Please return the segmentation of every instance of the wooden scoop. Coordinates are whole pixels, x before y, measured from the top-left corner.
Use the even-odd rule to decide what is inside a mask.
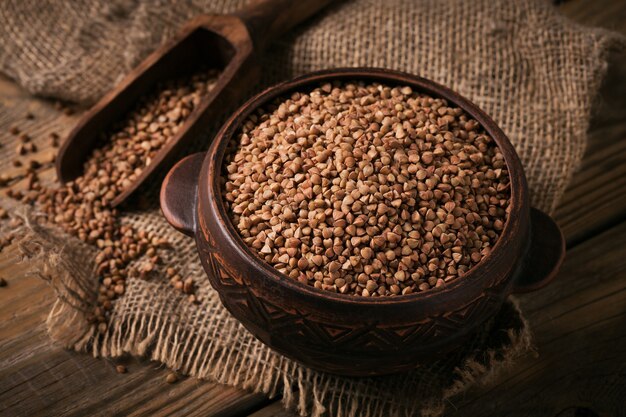
[[[202,100],[178,131],[152,159],[135,181],[112,201],[113,206],[120,204],[160,167],[166,168],[173,162],[172,158],[205,128],[212,117],[242,99],[247,89],[258,77],[260,68],[256,57],[270,41],[329,4],[333,0],[270,0],[256,3],[232,15],[201,15],[189,21],[177,36],[156,50],[134,69],[111,91],[107,94],[84,115],[62,146],[57,157],[56,168],[59,180],[64,183],[82,175],[85,161],[97,143],[101,133],[108,130],[132,108],[140,97],[150,92],[158,82],[179,77],[203,68],[216,68],[221,71],[213,89]]]

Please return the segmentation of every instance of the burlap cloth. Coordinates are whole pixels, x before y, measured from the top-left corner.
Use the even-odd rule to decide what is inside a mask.
[[[399,0],[354,0],[335,5],[322,15],[270,47],[263,60],[264,77],[257,89],[270,83],[314,70],[339,66],[377,66],[409,71],[443,83],[474,101],[496,120],[514,144],[524,164],[534,206],[551,213],[582,156],[592,104],[607,66],[606,54],[617,38],[606,31],[581,27],[560,16],[550,4],[540,0],[435,0],[421,1]],[[98,356],[145,355],[183,373],[281,397],[284,404],[303,415],[374,416],[436,415],[443,412],[443,405],[471,384],[488,383],[505,366],[531,347],[529,329],[515,305],[509,302],[492,324],[494,329],[459,355],[406,374],[381,378],[351,379],[317,373],[282,357],[262,345],[228,314],[203,275],[192,240],[173,231],[159,214],[153,192],[145,191],[151,200],[150,210],[127,209],[122,219],[140,229],[155,230],[172,241],[175,247],[166,263],[175,264],[198,281],[202,305],[192,305],[161,278],[129,280],[126,294],[116,302],[107,334],[101,337],[83,318],[94,300],[96,286],[89,248],[33,224],[20,249],[35,271],[53,284],[59,298],[47,321],[52,338],[65,346]],[[159,43],[173,34],[179,25],[199,12],[226,12],[242,6],[243,0],[192,1],[183,4],[167,1],[76,1],[6,0],[0,3],[0,70],[34,93],[89,104],[98,98]],[[207,128],[205,146],[212,132]]]

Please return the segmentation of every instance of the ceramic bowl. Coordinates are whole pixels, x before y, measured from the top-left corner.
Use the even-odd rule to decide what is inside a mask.
[[[164,215],[175,228],[195,238],[199,256],[209,279],[227,309],[255,336],[273,349],[312,368],[338,374],[359,376],[387,374],[408,370],[450,353],[474,337],[499,310],[509,294],[531,291],[543,287],[553,278],[564,256],[565,247],[562,233],[550,217],[529,205],[527,184],[521,163],[512,145],[500,128],[473,103],[447,88],[418,76],[383,69],[351,68],[317,72],[275,85],[252,98],[232,114],[215,137],[207,153],[188,156],[172,168],[162,185],[161,205]],[[308,91],[323,83],[337,80],[352,81],[357,80],[374,81],[390,85],[409,85],[416,91],[443,98],[462,109],[479,122],[500,148],[508,167],[511,183],[511,211],[501,235],[491,252],[464,276],[446,283],[443,287],[403,296],[366,298],[323,291],[288,278],[258,257],[244,242],[229,219],[222,195],[220,177],[227,144],[237,134],[248,115],[275,99],[297,91]]]

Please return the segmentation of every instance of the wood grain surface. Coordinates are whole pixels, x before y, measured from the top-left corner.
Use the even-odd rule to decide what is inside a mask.
[[[537,357],[529,356],[502,374],[495,383],[484,387],[475,387],[448,407],[448,416],[626,416],[626,200],[626,60],[622,56],[612,66],[590,130],[590,145],[580,169],[575,175],[556,213],[556,217],[567,238],[569,250],[562,272],[551,286],[539,292],[521,296],[520,300],[533,328],[539,349]],[[156,363],[129,358],[115,362],[70,352],[50,343],[45,330],[45,318],[54,299],[53,291],[39,278],[28,275],[28,264],[16,263],[16,251],[11,250],[0,255],[0,276],[8,280],[8,286],[0,289],[0,416],[158,415],[292,417],[296,415],[283,410],[277,401],[214,383],[189,379],[170,385],[165,382],[166,370]],[[76,124],[77,116],[65,116],[48,101],[32,98],[8,80],[0,78],[0,146],[10,146],[7,129],[14,124],[24,125],[42,149],[35,157],[45,158],[45,136],[53,130],[63,136]],[[559,6],[563,13],[584,24],[602,26],[626,33],[626,6],[622,0],[570,0]],[[128,374],[116,374],[115,367],[120,362],[128,366]],[[37,115],[33,121],[24,121],[24,115],[29,111]],[[55,173],[51,167],[43,177],[52,182]],[[7,157],[7,152],[0,152],[0,162]]]

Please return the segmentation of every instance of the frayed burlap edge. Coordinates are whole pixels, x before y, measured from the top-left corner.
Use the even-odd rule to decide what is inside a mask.
[[[35,215],[24,209],[20,209],[14,216],[22,220],[23,226],[10,232],[14,238],[14,242],[17,246],[19,255],[18,262],[29,264],[28,274],[35,275],[48,283],[55,292],[56,301],[46,321],[48,332],[52,339],[60,342],[64,347],[83,346],[93,337],[96,329],[85,319],[87,312],[91,310],[96,300],[97,283],[90,274],[80,274],[82,268],[76,264],[82,260],[88,260],[93,259],[93,251],[85,245],[68,245],[68,239],[61,233],[40,225]],[[70,256],[68,252],[82,255],[80,256]]]
[[[52,339],[64,347],[77,351],[90,353],[95,357],[118,357],[126,354],[147,357],[182,373],[274,397],[282,396],[283,406],[305,416],[319,417],[325,415],[340,417],[371,416],[399,416],[418,415],[433,417],[442,415],[447,404],[454,402],[454,397],[473,386],[490,384],[518,358],[533,350],[531,331],[515,300],[511,300],[510,305],[521,322],[519,327],[497,328],[497,332],[506,334],[500,345],[484,350],[478,349],[463,358],[452,371],[449,382],[433,398],[413,404],[399,402],[395,404],[363,392],[364,399],[342,394],[359,392],[359,384],[367,379],[344,378],[328,375],[300,366],[265,349],[266,355],[253,360],[254,355],[243,352],[224,354],[212,348],[209,340],[182,330],[166,320],[167,315],[139,317],[130,315],[123,320],[112,320],[113,324],[104,335],[98,334],[94,325],[87,323],[85,317],[89,306],[93,304],[97,288],[92,275],[80,272],[92,270],[93,264],[86,268],[84,262],[93,263],[92,250],[86,245],[64,236],[57,230],[42,226],[27,215],[23,215],[25,226],[18,233],[17,243],[22,262],[28,262],[32,273],[49,282],[56,293],[57,299],[47,319],[47,328]],[[400,386],[413,379],[408,376],[397,376],[395,383]],[[386,388],[391,377],[384,377]],[[76,265],[77,260],[82,260],[83,265]]]
[[[485,361],[480,361],[475,358],[471,358],[463,363],[457,370],[458,379],[448,388],[444,392],[442,398],[442,402],[446,400],[452,402],[453,397],[465,391],[472,386],[483,386],[490,385],[496,382],[499,376],[513,365],[517,359],[529,353],[537,354],[537,352],[533,342],[532,333],[529,325],[520,308],[517,300],[513,297],[509,297],[509,301],[517,312],[522,323],[522,327],[518,332],[513,329],[507,329],[508,347],[500,352],[493,350],[489,350],[482,352],[486,357]]]

